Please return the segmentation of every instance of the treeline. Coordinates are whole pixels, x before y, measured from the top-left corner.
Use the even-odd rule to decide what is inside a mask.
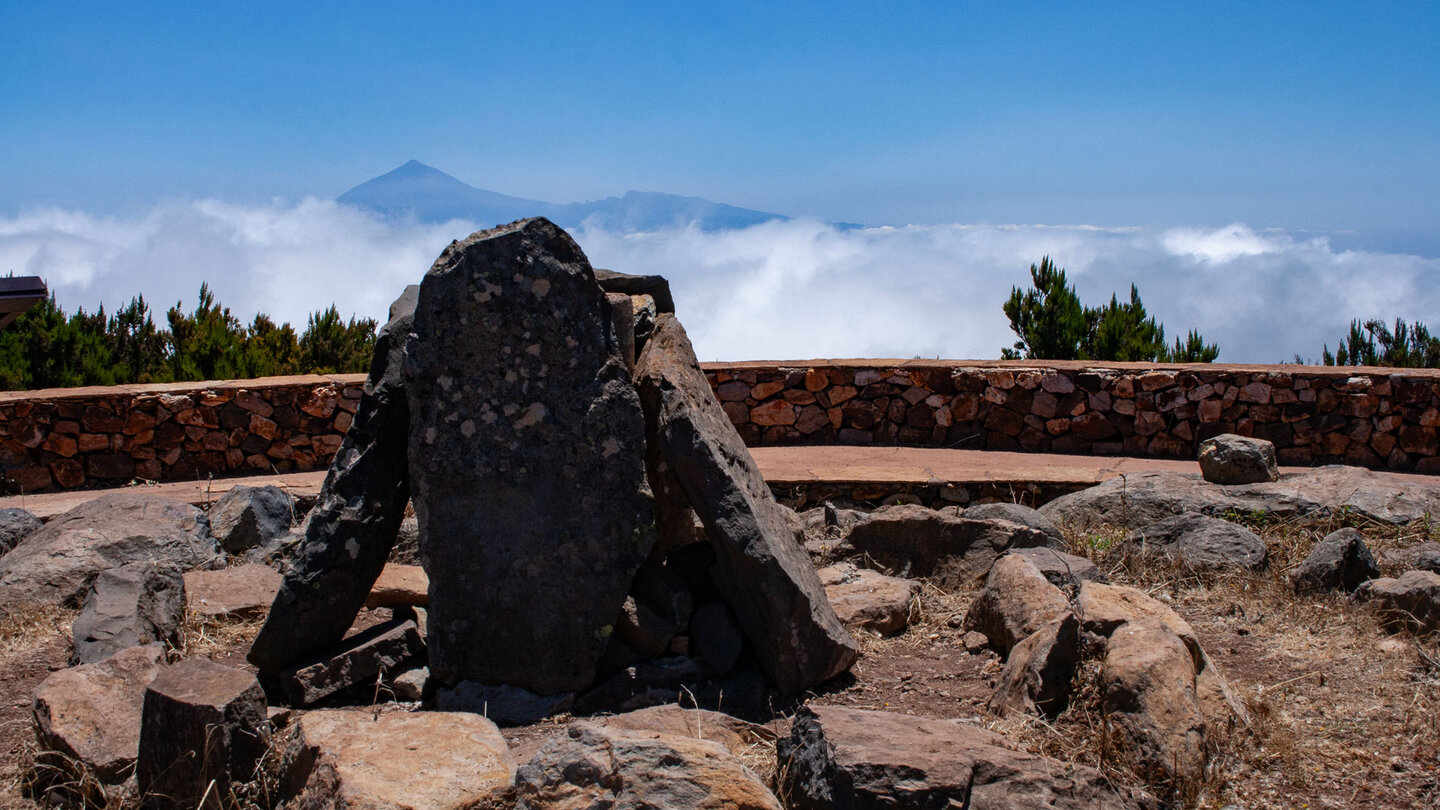
[[[1085,307],[1063,271],[1046,255],[1039,265],[1030,265],[1032,287],[1023,291],[1016,286],[1002,307],[1018,339],[1012,348],[1002,348],[1003,359],[1084,360],[1182,363],[1212,363],[1219,354],[1218,345],[1209,343],[1194,329],[1167,345],[1164,327],[1147,313],[1136,287],[1132,284],[1128,302],[1121,302],[1114,293],[1107,306]]]
[[[1327,345],[1323,348],[1322,361],[1326,366],[1382,366],[1406,368],[1440,368],[1440,337],[1433,336],[1424,323],[1417,321],[1412,324],[1397,318],[1392,329],[1379,319],[1365,321],[1353,320],[1347,334],[1341,338],[1333,355]]]
[[[377,321],[368,318],[343,320],[334,306],[310,315],[305,330],[299,334],[287,323],[277,325],[269,316],[257,313],[248,327],[217,301],[206,283],[201,285],[196,308],[186,313],[179,302],[165,313],[166,329],[156,324],[142,295],[111,315],[102,306],[92,314],[81,308],[68,315],[52,296],[24,313],[0,333],[0,389],[13,390],[64,387],[252,378],[288,374],[366,372],[373,351]]]

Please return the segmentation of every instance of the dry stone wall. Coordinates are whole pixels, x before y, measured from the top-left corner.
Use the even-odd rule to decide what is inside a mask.
[[[1104,367],[1076,362],[1029,363],[1012,361],[977,363],[854,360],[803,364],[715,363],[704,366],[721,404],[749,446],[812,444],[878,444],[1193,459],[1201,440],[1226,432],[1273,441],[1282,465],[1304,466],[1338,463],[1381,469],[1440,473],[1440,371],[1282,366],[1112,364]]]
[[[1200,440],[1227,432],[1267,439],[1276,445],[1281,465],[1343,464],[1440,475],[1440,371],[1286,366],[1118,364],[859,360],[838,361],[710,363],[703,368],[725,411],[749,446],[819,444],[898,445],[1194,459]],[[7,490],[30,492],[146,480],[193,480],[198,477],[327,468],[359,404],[364,375],[332,375],[166,385],[0,392],[0,462]]]
[[[253,474],[327,468],[339,448],[361,399],[364,374],[265,378],[256,380],[84,388],[0,393],[0,469],[4,470],[6,488],[15,493],[82,487],[90,484],[117,485],[134,480],[193,480],[210,476]]]

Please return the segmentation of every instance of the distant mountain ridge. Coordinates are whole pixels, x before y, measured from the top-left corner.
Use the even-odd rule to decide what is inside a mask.
[[[520,198],[476,188],[432,167],[412,160],[396,169],[352,188],[337,198],[339,202],[371,210],[389,217],[412,217],[421,222],[438,222],[461,218],[488,227],[526,217],[545,216],[563,228],[575,228],[583,224],[623,232],[686,226],[693,222],[706,231],[743,228],[768,221],[790,217],[708,201],[701,198],[651,192],[628,191],[622,196],[586,202],[563,204]]]

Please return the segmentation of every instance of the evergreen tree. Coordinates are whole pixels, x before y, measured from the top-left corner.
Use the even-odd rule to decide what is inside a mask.
[[[1206,343],[1197,331],[1191,329],[1184,341],[1177,339],[1172,346],[1167,346],[1163,326],[1147,313],[1136,286],[1132,284],[1128,302],[1121,303],[1114,293],[1108,305],[1098,308],[1084,307],[1064,274],[1047,256],[1039,265],[1031,265],[1032,288],[1023,292],[1015,287],[1003,308],[1012,329],[1020,339],[1012,348],[1001,350],[1004,359],[1086,360],[1152,362],[1212,362],[1218,355],[1218,346]]]
[[[217,304],[208,284],[202,283],[196,308],[189,316],[184,313],[179,302],[166,313],[170,328],[170,365],[174,380],[202,380],[234,378],[240,376],[243,365],[245,334],[240,322],[228,309]]]
[[[1383,366],[1405,368],[1440,368],[1440,338],[1432,336],[1427,326],[1419,321],[1409,324],[1402,319],[1396,318],[1393,330],[1378,318],[1363,322],[1352,320],[1347,334],[1340,341],[1333,356],[1326,344],[1322,351],[1322,362],[1329,366]]]
[[[351,318],[347,325],[341,318],[333,303],[328,309],[310,314],[305,332],[299,338],[301,363],[308,373],[345,373],[367,371],[373,352],[377,325],[375,320]]]
[[[1012,349],[1002,349],[1002,356],[1007,359],[1034,358],[1065,360],[1079,358],[1080,348],[1088,330],[1086,316],[1073,287],[1068,284],[1064,270],[1057,267],[1046,255],[1039,265],[1031,264],[1032,288],[1023,292],[1016,286],[1003,307],[1012,329],[1019,338]]]

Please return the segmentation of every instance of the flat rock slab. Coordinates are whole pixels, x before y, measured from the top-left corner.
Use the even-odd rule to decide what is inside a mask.
[[[429,602],[429,578],[422,566],[390,563],[385,566],[365,602],[366,608],[385,607],[427,607]]]
[[[747,722],[724,713],[699,709],[687,709],[675,704],[668,704],[597,718],[591,721],[604,727],[656,732],[678,736],[685,736],[721,743],[732,755],[740,756],[757,744],[775,741],[775,733],[764,726]]]
[[[313,657],[342,640],[392,552],[410,493],[407,457],[409,412],[401,370],[413,316],[413,299],[408,290],[391,306],[391,318],[377,333],[375,349],[356,414],[324,480],[317,502],[305,521],[303,537],[287,567],[285,580],[248,655],[248,660],[263,672],[272,673]]]
[[[420,656],[425,650],[425,643],[421,638],[415,620],[398,618],[360,632],[347,639],[315,661],[289,668],[281,673],[281,684],[290,705],[298,707],[311,705],[347,687],[364,682],[373,682],[383,673],[398,673],[405,663]]]
[[[164,649],[158,644],[124,650],[100,662],[61,670],[47,677],[37,690],[33,702],[34,723],[42,752],[54,752],[83,764],[106,783],[120,783],[130,775],[138,753],[143,702],[146,689],[164,667]]]
[[[600,807],[669,808],[692,808],[696,810],[781,810],[781,804],[758,777],[720,743],[691,736],[581,722],[570,725],[565,733],[544,744],[527,763],[519,768],[516,779],[517,807],[529,810]]]
[[[828,810],[832,808],[912,807],[929,808],[965,807],[971,810],[1010,810],[1036,807],[1081,810],[1152,807],[1145,796],[1112,789],[1098,771],[1015,750],[1004,737],[962,722],[831,706],[806,706],[797,714],[789,737],[781,740],[777,751],[782,788],[793,810]]]
[[[366,710],[318,710],[300,716],[286,756],[294,764],[291,770],[293,802],[302,807],[343,807],[352,810],[397,810],[401,808],[431,808],[441,810],[468,808],[493,797],[510,786],[517,769],[506,742],[493,722],[473,713],[375,711]]]
[[[195,615],[207,618],[241,618],[261,615],[269,609],[283,581],[282,575],[266,565],[246,564],[218,570],[189,572],[184,576],[187,611]]]
[[[645,473],[645,422],[613,325],[609,305],[582,251],[565,232],[544,219],[531,219],[475,234],[446,248],[422,282],[412,338],[406,352],[405,383],[411,412],[409,464],[423,557],[430,578],[429,635],[431,675],[447,685],[469,680],[516,685],[543,695],[574,691],[590,685],[634,574],[654,544],[652,497]]]
[[[1049,545],[1056,548],[1063,547],[1065,541],[1062,532],[1054,522],[1034,508],[1020,504],[1003,502],[975,505],[963,510],[963,516],[973,520],[1004,520],[1026,526],[1044,532],[1050,540]]]
[[[1218,517],[1230,512],[1263,514],[1280,518],[1327,515],[1347,509],[1352,513],[1382,523],[1401,525],[1440,513],[1440,484],[1417,483],[1412,477],[1393,476],[1355,467],[1334,465],[1283,475],[1275,482],[1238,485],[1209,484],[1199,473],[1139,472],[1114,478],[1096,486],[1055,499],[1039,510],[1054,521],[1081,528],[1107,526],[1138,529],[1179,513],[1195,512]]]
[[[868,629],[883,635],[898,632],[909,624],[913,598],[918,587],[916,582],[900,578],[887,576],[871,570],[858,568],[851,564],[844,563],[817,571],[831,605],[845,627]]]
[[[99,572],[131,562],[144,561],[171,564],[183,570],[220,567],[224,560],[200,509],[164,498],[126,492],[106,494],[72,509],[31,534],[0,559],[0,595],[7,601],[55,602],[79,603],[90,580]]]
[[[783,692],[793,693],[847,671],[858,657],[858,647],[834,613],[807,555],[796,541],[785,516],[733,426],[712,393],[682,326],[672,315],[661,314],[639,360],[636,375],[651,439],[650,479],[674,480],[682,493],[656,484],[662,498],[684,499],[685,503],[666,502],[661,509],[675,514],[691,507],[703,522],[717,561],[712,570],[715,582],[754,649],[761,667]]]
[[[947,588],[967,587],[984,578],[998,558],[1012,548],[1045,547],[1055,542],[1045,531],[1001,518],[976,519],[914,505],[902,505],[881,508],[869,513],[844,510],[838,515],[844,541],[834,550],[839,554],[854,553],[866,554],[880,564],[906,577],[927,577]]]

